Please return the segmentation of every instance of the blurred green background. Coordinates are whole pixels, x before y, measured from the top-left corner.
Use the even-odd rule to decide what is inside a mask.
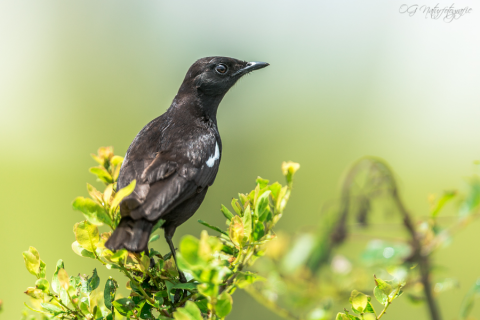
[[[176,231],[175,244],[185,234],[199,235],[203,227],[195,221],[201,219],[221,225],[220,203],[227,204],[236,193],[252,190],[257,175],[273,180],[282,178],[279,166],[284,159],[301,163],[291,201],[278,229],[288,232],[320,222],[320,205],[338,196],[338,181],[349,164],[363,155],[376,155],[387,160],[400,178],[403,196],[414,215],[421,216],[428,213],[427,195],[463,186],[465,177],[475,172],[473,161],[480,158],[480,21],[477,10],[478,2],[464,0],[455,7],[472,6],[473,13],[451,23],[399,14],[400,1],[227,1],[25,0],[2,0],[0,4],[0,178],[0,253],[0,298],[5,303],[1,319],[18,319],[28,298],[22,293],[35,279],[25,270],[21,252],[33,245],[39,250],[50,278],[57,260],[63,257],[69,274],[88,273],[99,264],[73,254],[69,244],[74,241],[73,224],[83,218],[70,207],[75,196],[86,196],[86,182],[95,182],[87,169],[95,164],[89,155],[102,146],[113,145],[117,154],[123,155],[136,134],[145,124],[168,108],[189,66],[200,57],[218,55],[269,62],[271,66],[243,79],[228,93],[219,110],[218,121],[224,147],[222,163],[216,182],[196,216]],[[434,256],[435,262],[448,268],[448,272],[459,280],[460,287],[439,296],[445,320],[456,318],[463,295],[480,275],[478,222],[456,237],[452,246]],[[237,292],[231,319],[278,319],[244,293]],[[388,319],[425,318],[424,306],[412,307],[402,298],[389,311]],[[156,248],[167,252],[167,244],[155,242]],[[107,273],[102,269],[100,275],[104,281]],[[472,314],[480,315],[479,306]]]

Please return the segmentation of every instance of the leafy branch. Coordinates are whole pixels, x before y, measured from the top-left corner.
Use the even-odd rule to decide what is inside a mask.
[[[75,240],[71,249],[80,256],[96,260],[109,270],[117,270],[130,281],[126,284],[131,293],[125,298],[116,298],[118,283],[112,276],[106,282],[104,288],[100,289],[100,280],[95,269],[91,276],[68,276],[63,260],[58,260],[51,284],[46,280],[45,265],[36,249],[32,247],[23,254],[27,270],[38,278],[34,287],[29,287],[25,293],[32,298],[37,308],[26,306],[31,310],[53,319],[97,319],[112,320],[121,316],[131,319],[175,319],[179,320],[224,319],[232,310],[232,294],[239,288],[245,288],[254,282],[264,280],[254,273],[244,270],[264,254],[266,243],[276,238],[272,230],[281,217],[290,196],[294,174],[300,166],[295,163],[284,163],[281,167],[288,183],[284,187],[277,182],[270,184],[267,179],[257,178],[255,189],[231,201],[233,212],[223,205],[220,210],[226,218],[227,231],[204,222],[198,221],[221,235],[211,236],[204,230],[199,239],[188,235],[181,240],[178,261],[180,267],[187,275],[188,283],[181,282],[171,253],[163,255],[152,248],[148,253],[131,253],[124,250],[113,252],[105,248],[105,243],[120,221],[119,203],[135,189],[135,181],[121,190],[117,190],[117,181],[123,159],[113,154],[113,148],[99,148],[98,154],[92,156],[99,166],[89,169],[105,187],[103,193],[87,183],[89,198],[79,197],[74,200],[73,208],[83,214],[86,220],[74,224]],[[160,236],[153,233],[149,242],[155,242]],[[111,231],[99,232],[104,225]],[[162,221],[158,222],[153,231],[161,227]]]

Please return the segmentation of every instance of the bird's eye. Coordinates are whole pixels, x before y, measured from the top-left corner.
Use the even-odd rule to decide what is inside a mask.
[[[228,68],[224,64],[220,64],[216,66],[215,69],[217,73],[224,74],[227,72]]]

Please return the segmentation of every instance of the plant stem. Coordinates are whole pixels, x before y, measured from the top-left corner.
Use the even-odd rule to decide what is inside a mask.
[[[68,290],[65,290],[65,292],[66,292],[69,299],[72,303],[72,304],[74,307],[77,313],[81,314],[84,317],[86,317],[84,313],[80,310],[77,304],[76,305],[68,292]]]
[[[431,320],[441,320],[441,316],[440,311],[436,302],[433,296],[432,289],[429,272],[430,272],[430,263],[428,254],[424,254],[422,251],[422,245],[419,239],[415,230],[409,214],[402,202],[398,194],[398,192],[395,185],[394,191],[393,189],[392,194],[394,201],[404,218],[404,224],[410,234],[412,239],[413,247],[419,265],[421,280],[430,313]]]
[[[148,295],[141,286],[128,272],[123,266],[124,265],[120,265],[120,267],[124,274],[129,278],[132,283],[135,283],[142,294],[145,298],[145,299],[149,301],[152,306],[156,305],[155,304],[155,301],[151,298]],[[154,307],[160,312],[162,312],[160,308]]]
[[[387,309],[391,303],[392,302],[388,301],[384,308],[377,318],[376,318],[377,320],[381,318],[386,312]]]

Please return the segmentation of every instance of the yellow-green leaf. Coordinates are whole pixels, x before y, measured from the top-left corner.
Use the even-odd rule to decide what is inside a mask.
[[[93,253],[93,252],[88,251],[81,246],[78,242],[79,241],[76,241],[72,243],[72,250],[78,255],[84,257],[88,257],[94,259],[96,259],[94,254]]]
[[[247,207],[242,218],[243,227],[245,239],[246,242],[250,241],[252,232],[252,213],[249,205]]]
[[[123,157],[117,155],[115,156],[111,159],[111,164],[114,166],[121,165],[123,163],[124,159]]]
[[[215,311],[218,317],[223,318],[225,317],[231,312],[232,308],[233,301],[231,296],[225,291],[223,291],[221,295],[217,298],[217,302],[215,305]]]
[[[176,312],[173,313],[174,319],[177,320],[203,320],[201,313],[199,309],[195,303],[191,301],[187,301],[184,308],[178,308]]]
[[[59,270],[64,268],[64,263],[62,259],[59,259],[56,265],[56,269],[53,276],[51,285],[54,292],[59,293],[60,291],[60,284],[58,278],[58,274]]]
[[[29,247],[28,251],[23,252],[23,256],[26,268],[32,274],[38,277],[39,277],[40,269],[40,257],[38,251],[33,247]]]
[[[69,277],[66,271],[62,268],[60,268],[57,275],[58,281],[60,285],[60,287],[66,290],[68,290],[69,284]]]
[[[231,223],[229,227],[229,235],[232,242],[238,247],[242,247],[244,243],[244,228],[242,220],[240,216],[235,216],[231,221]]]
[[[93,167],[88,170],[93,174],[96,175],[98,179],[107,184],[109,184],[113,182],[113,180],[110,174],[103,168],[95,167]]]
[[[368,304],[368,299],[367,295],[363,294],[363,293],[356,290],[353,290],[351,294],[350,301],[352,308],[360,313],[364,313],[366,309]]]
[[[90,252],[94,252],[100,240],[98,229],[96,226],[87,221],[83,221],[74,225],[74,233],[77,241],[81,247]]]
[[[268,216],[269,212],[270,214],[269,198],[271,191],[269,190],[265,192],[257,199],[255,209],[255,213],[259,220],[261,221],[265,221]]]
[[[136,185],[136,180],[133,180],[129,185],[123,188],[117,192],[111,205],[112,208],[116,208],[124,198],[131,194],[134,190]]]
[[[37,288],[31,287],[29,287],[24,293],[31,297],[35,299],[42,299],[44,298],[44,294],[42,290]]]
[[[77,197],[72,204],[74,209],[82,212],[86,219],[91,223],[99,226],[104,223],[110,226],[113,225],[112,221],[109,216],[105,211],[104,208],[91,199],[82,197]]]

